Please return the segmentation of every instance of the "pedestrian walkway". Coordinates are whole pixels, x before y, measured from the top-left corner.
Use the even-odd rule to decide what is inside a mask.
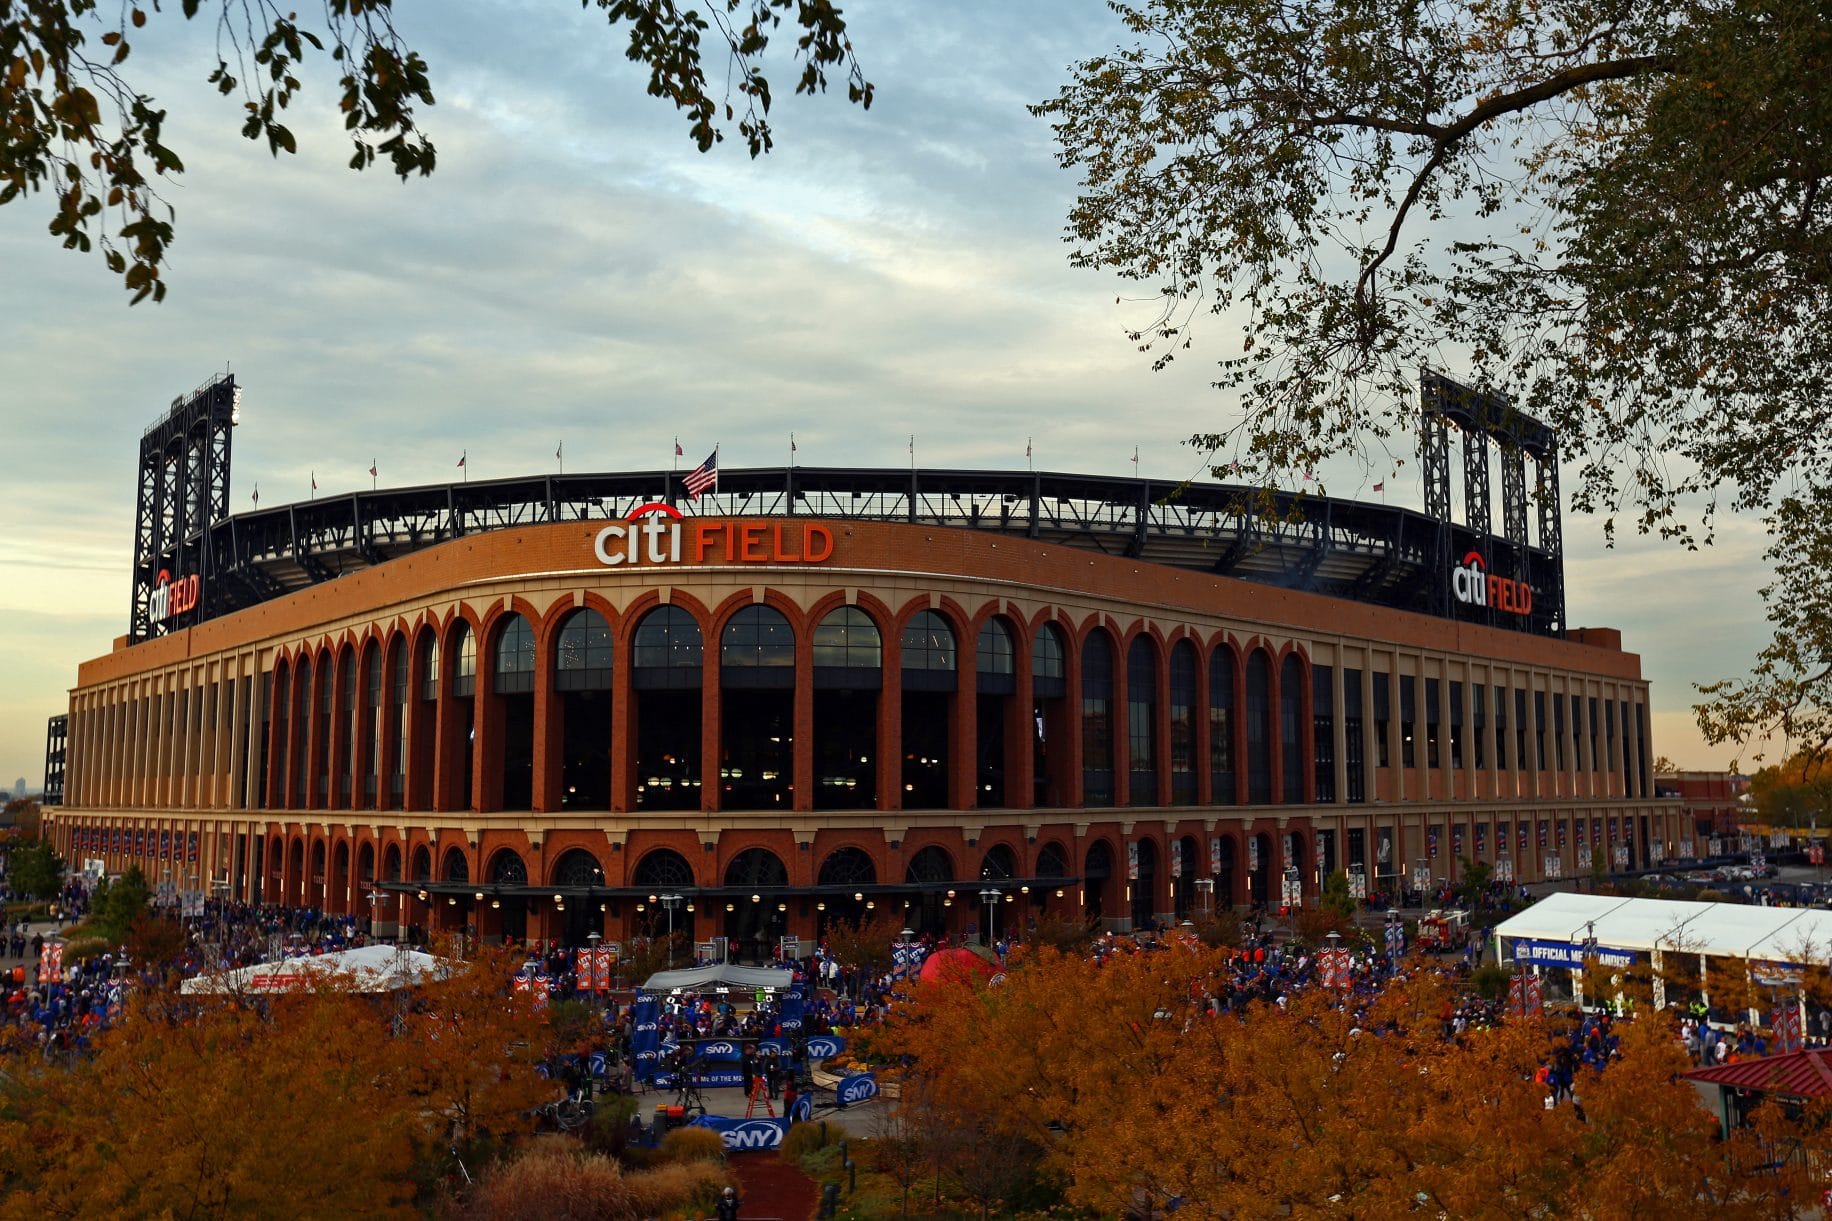
[[[782,1221],[811,1221],[819,1205],[819,1186],[816,1181],[776,1152],[760,1151],[730,1155],[727,1165],[738,1180],[741,1200],[740,1216],[747,1221],[767,1221],[773,1217]]]

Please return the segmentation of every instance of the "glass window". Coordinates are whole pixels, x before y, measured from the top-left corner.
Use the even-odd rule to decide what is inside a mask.
[[[1211,657],[1208,718],[1209,722],[1209,764],[1211,775],[1212,801],[1217,804],[1232,804],[1236,799],[1234,759],[1234,725],[1236,666],[1233,650],[1224,645],[1216,648]]]
[[[1254,804],[1266,804],[1272,802],[1270,665],[1265,651],[1256,649],[1249,656],[1245,670],[1248,801]]]
[[[700,629],[690,613],[678,607],[664,606],[651,611],[643,619],[635,632],[632,644],[632,664],[635,669],[686,668],[699,669],[703,664],[703,647]]]
[[[1347,801],[1351,803],[1363,803],[1367,800],[1366,793],[1362,671],[1357,668],[1345,668],[1343,675],[1344,754],[1346,767]],[[1351,831],[1351,844],[1354,836],[1359,832]]]
[[[379,708],[382,698],[382,664],[381,649],[379,645],[375,645],[370,648],[365,661],[365,695],[367,707]]]
[[[557,689],[564,691],[608,689],[612,685],[613,645],[611,630],[605,618],[593,608],[583,608],[573,612],[564,620],[558,638],[555,659]]]
[[[1409,768],[1415,766],[1416,755],[1415,744],[1416,681],[1413,675],[1401,675],[1400,680],[1400,722],[1402,755],[1401,766]]]
[[[813,636],[813,666],[825,667],[879,670],[882,665],[882,646],[880,634],[876,625],[865,611],[853,606],[845,606],[833,610],[816,626]]]
[[[420,698],[429,701],[438,699],[440,670],[438,641],[429,631],[421,634],[425,648],[420,686]]]
[[[456,665],[453,694],[460,698],[472,695],[475,689],[476,659],[476,646],[475,637],[467,623],[461,621],[455,629],[456,655]]]
[[[1195,648],[1187,639],[1173,647],[1169,663],[1170,695],[1169,708],[1170,742],[1173,800],[1181,804],[1195,801],[1194,768],[1194,707],[1196,696],[1197,658]]]
[[[727,623],[722,633],[720,659],[722,666],[743,667],[792,667],[794,663],[794,637],[792,628],[784,615],[772,607],[752,604],[737,611]]]
[[[1312,736],[1315,800],[1320,803],[1336,801],[1335,761],[1334,668],[1315,664],[1312,668]]]
[[[526,618],[519,614],[511,614],[498,635],[494,663],[494,691],[503,694],[532,692],[535,664],[535,643],[532,629]]]
[[[1033,644],[1032,654],[1033,678],[1063,680],[1065,676],[1064,648],[1061,637],[1056,628],[1045,624],[1038,632]]]
[[[1156,803],[1156,657],[1150,641],[1146,636],[1138,636],[1129,647],[1127,661],[1127,720],[1129,769],[1132,779],[1129,791],[1129,803],[1135,805]]]
[[[1111,805],[1114,797],[1112,727],[1112,701],[1114,684],[1113,651],[1105,633],[1097,631],[1091,634],[1083,648],[1082,661],[1082,729],[1084,781],[1084,805]]]
[[[1011,632],[1002,619],[994,617],[988,619],[979,631],[976,649],[976,669],[978,673],[1011,674],[1015,672],[1015,648]]]
[[[1377,766],[1383,768],[1390,767],[1390,750],[1388,736],[1390,721],[1390,675],[1383,671],[1376,671],[1372,676],[1372,691],[1376,729],[1377,755]]]
[[[956,647],[954,635],[946,620],[934,611],[922,611],[915,615],[903,629],[901,653],[903,670],[955,671],[956,666]]]

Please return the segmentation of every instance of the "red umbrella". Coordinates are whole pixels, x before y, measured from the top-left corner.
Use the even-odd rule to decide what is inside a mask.
[[[975,978],[990,979],[998,972],[997,966],[967,949],[942,949],[926,957],[916,977],[923,982],[969,982]]]

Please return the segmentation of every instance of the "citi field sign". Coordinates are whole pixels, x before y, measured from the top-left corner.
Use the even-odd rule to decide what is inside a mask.
[[[835,546],[831,529],[817,522],[687,520],[671,505],[657,502],[637,506],[624,522],[605,525],[594,538],[594,554],[606,566],[728,563],[733,564],[819,564],[831,558]]]
[[[199,577],[194,574],[173,581],[168,570],[162,569],[158,574],[156,586],[148,598],[148,617],[151,622],[158,623],[195,608],[199,598],[200,584]]]
[[[1452,593],[1459,602],[1519,615],[1528,615],[1532,608],[1532,588],[1527,583],[1487,573],[1483,559],[1477,551],[1471,550],[1460,565],[1452,570]]]

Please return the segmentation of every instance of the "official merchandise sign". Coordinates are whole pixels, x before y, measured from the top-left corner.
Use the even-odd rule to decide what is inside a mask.
[[[1565,942],[1521,938],[1513,941],[1512,952],[1515,963],[1521,963],[1576,968],[1584,965],[1584,951],[1582,946]],[[1596,962],[1607,967],[1625,967],[1633,965],[1636,954],[1631,950],[1598,945],[1595,952]]]

